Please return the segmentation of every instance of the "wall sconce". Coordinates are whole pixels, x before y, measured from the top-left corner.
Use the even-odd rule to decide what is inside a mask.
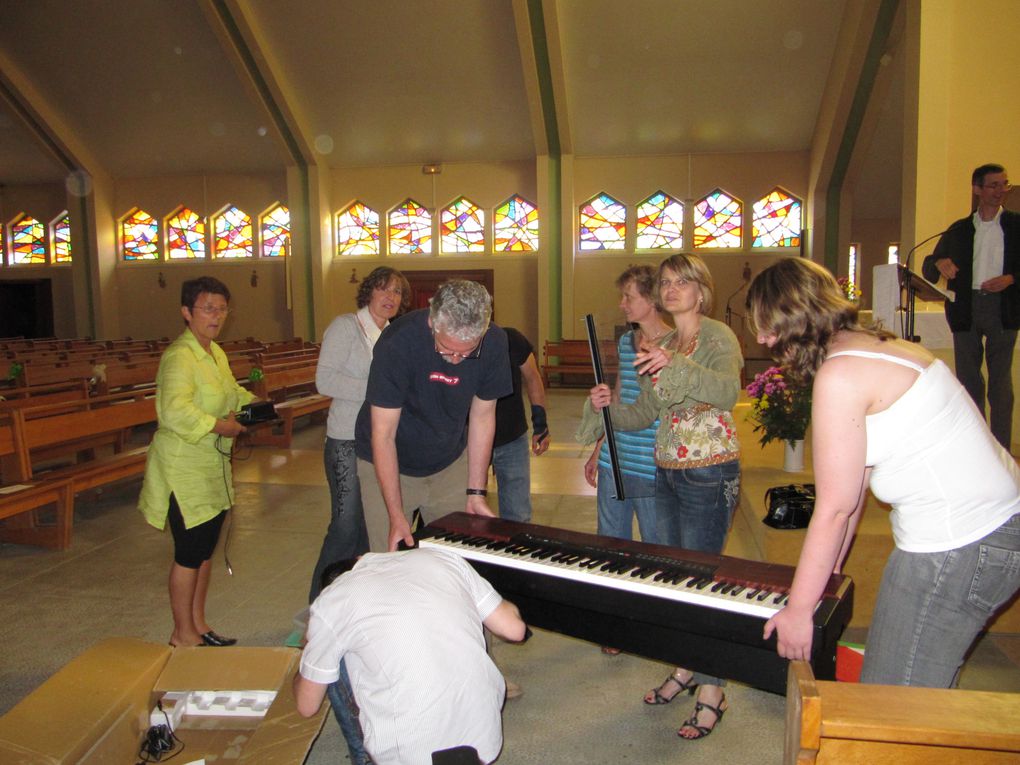
[[[157,279],[159,287],[165,289],[167,285],[167,282],[163,272],[159,272]]]
[[[356,268],[352,268],[352,273],[348,282],[353,284],[358,283],[358,279],[356,273]]]
[[[258,286],[258,275],[257,270],[253,270],[251,274],[250,281],[250,285],[254,288]]]
[[[427,163],[422,166],[422,173],[426,175],[436,175],[441,174],[442,170],[442,165],[439,163]]]

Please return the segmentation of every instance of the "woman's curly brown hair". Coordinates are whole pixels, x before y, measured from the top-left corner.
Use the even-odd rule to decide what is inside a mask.
[[[374,289],[385,289],[393,279],[401,289],[401,312],[405,311],[410,305],[411,293],[409,282],[401,272],[394,268],[382,266],[376,268],[363,279],[359,286],[356,299],[356,304],[359,309],[369,305]]]
[[[755,331],[760,334],[775,335],[776,341],[771,350],[773,356],[795,382],[809,384],[828,354],[828,347],[834,335],[844,330],[869,334],[885,341],[895,336],[881,329],[864,328],[859,323],[857,305],[846,298],[833,275],[820,265],[800,257],[788,257],[770,266],[756,276],[749,288],[746,303],[747,316],[751,319]]]

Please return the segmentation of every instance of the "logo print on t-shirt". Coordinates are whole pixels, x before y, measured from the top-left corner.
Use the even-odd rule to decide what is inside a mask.
[[[432,372],[429,376],[429,380],[435,382],[440,382],[452,386],[458,385],[460,381],[460,377],[451,377],[438,372]]]

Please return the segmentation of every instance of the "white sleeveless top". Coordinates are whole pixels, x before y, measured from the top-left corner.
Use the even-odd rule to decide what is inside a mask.
[[[865,463],[872,468],[870,487],[875,497],[894,506],[890,517],[896,546],[908,552],[935,552],[959,548],[986,536],[1020,510],[1020,471],[1011,455],[995,440],[969,395],[942,361],[936,360],[926,367],[889,354],[851,350],[831,354],[828,358],[850,356],[878,359],[916,370],[919,375],[910,388],[886,410],[866,417],[867,454]]]

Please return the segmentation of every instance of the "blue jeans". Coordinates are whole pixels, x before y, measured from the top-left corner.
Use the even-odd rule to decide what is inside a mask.
[[[739,461],[735,460],[721,464],[695,468],[679,469],[658,468],[656,478],[659,543],[696,551],[718,554],[722,552],[739,498],[741,472]],[[724,680],[695,672],[693,683],[724,686]]]
[[[976,637],[996,611],[1020,589],[1020,513],[983,538],[958,549],[934,553],[913,553],[894,549],[885,568],[868,636],[861,681],[871,683],[949,688],[955,685],[959,668]]]
[[[531,440],[528,432],[524,432],[520,437],[509,443],[493,448],[492,463],[498,490],[498,510],[501,518],[526,523],[531,521],[530,452]]]
[[[371,761],[364,747],[364,740],[359,718],[359,709],[354,698],[345,662],[342,658],[339,666],[340,674],[339,679],[327,686],[327,694],[337,720],[348,746],[352,765],[371,765]]]
[[[313,602],[321,590],[321,576],[326,567],[335,562],[352,558],[368,551],[368,539],[357,470],[357,463],[353,440],[338,440],[327,437],[324,450],[324,465],[331,498],[331,518],[312,577],[308,602]]]
[[[615,491],[613,475],[610,469],[599,465],[597,480],[597,534],[628,540],[632,539],[632,529],[633,517],[637,516],[641,540],[650,543],[659,543],[657,514],[656,483],[653,479],[643,479],[636,476],[625,475],[624,492],[627,498],[618,501],[614,496]]]

